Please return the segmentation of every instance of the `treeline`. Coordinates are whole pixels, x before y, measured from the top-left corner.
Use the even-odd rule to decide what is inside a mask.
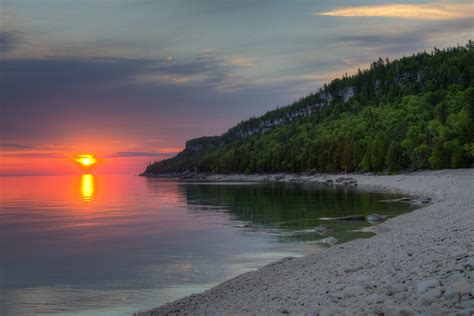
[[[212,138],[212,145],[186,149],[176,157],[149,165],[145,172],[155,173],[182,172],[188,170],[207,172],[232,173],[297,172],[312,170],[329,172],[344,171],[388,171],[474,167],[474,86],[472,79],[474,72],[474,59],[473,44],[471,40],[467,45],[443,50],[436,49],[431,53],[424,52],[394,61],[380,59],[372,64],[369,70],[359,71],[356,75],[335,80],[316,93],[302,99],[289,106],[272,111],[261,117],[241,123],[222,136]],[[270,118],[281,118],[293,111],[321,102],[321,96],[331,96],[329,105],[320,106],[309,115],[286,123],[265,133],[258,133],[246,139],[235,137],[237,129],[251,125],[258,126],[259,121]],[[349,89],[352,93],[349,98],[344,95]]]

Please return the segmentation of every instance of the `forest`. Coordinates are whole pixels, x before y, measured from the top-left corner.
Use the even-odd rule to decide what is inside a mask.
[[[474,86],[472,79],[474,72],[474,42],[470,41],[466,45],[443,49],[436,48],[431,52],[422,52],[392,61],[380,58],[371,64],[369,69],[359,70],[356,74],[333,80],[317,91],[289,105],[240,123],[221,136],[203,137],[188,141],[184,150],[175,157],[150,164],[144,174],[157,174],[190,171],[214,173],[259,173],[316,171],[321,172],[393,172],[423,169],[465,168],[474,166]]]

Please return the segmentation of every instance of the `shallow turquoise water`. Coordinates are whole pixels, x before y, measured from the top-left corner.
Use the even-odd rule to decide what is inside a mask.
[[[317,241],[324,237],[314,233],[313,228],[320,225],[332,225],[335,229],[333,235],[341,241],[370,235],[351,231],[369,225],[365,222],[326,222],[319,218],[348,215],[377,213],[393,216],[413,209],[408,203],[385,202],[398,196],[380,192],[372,192],[351,188],[330,188],[326,186],[306,184],[290,184],[214,183],[210,184],[180,183],[172,180],[154,179],[132,176],[82,175],[78,176],[26,177],[0,177],[0,315],[29,315],[39,313],[61,315],[128,315],[139,310],[148,309],[189,294],[201,291],[237,275],[257,268],[283,257],[304,255],[322,249]]]

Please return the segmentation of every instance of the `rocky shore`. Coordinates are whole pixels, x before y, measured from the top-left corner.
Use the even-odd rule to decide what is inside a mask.
[[[137,313],[137,315],[232,315],[236,314],[257,315],[291,314],[324,315],[474,315],[474,169],[460,169],[456,170],[427,171],[388,176],[307,174],[299,175],[179,175],[186,181],[301,181],[325,183],[329,185],[355,185],[406,193],[416,197],[417,202],[427,205],[415,211],[373,226],[378,235],[368,239],[360,239],[336,245],[318,253],[299,258],[287,258],[248,273],[236,277],[202,293],[189,296],[149,311]]]

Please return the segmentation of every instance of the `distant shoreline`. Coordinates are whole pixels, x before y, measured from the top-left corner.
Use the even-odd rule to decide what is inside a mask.
[[[301,314],[305,313],[352,314],[381,313],[397,315],[404,312],[408,315],[423,312],[427,314],[443,314],[456,313],[461,315],[474,313],[474,198],[474,169],[459,169],[455,170],[425,171],[387,176],[361,174],[333,175],[325,174],[219,175],[191,174],[178,179],[189,181],[228,182],[253,181],[305,182],[347,186],[359,185],[368,188],[380,189],[433,199],[427,206],[389,220],[373,227],[379,234],[367,239],[359,239],[332,247],[319,253],[299,258],[288,258],[234,278],[202,293],[189,296],[147,312],[141,312],[136,315],[193,314]]]
[[[294,182],[300,182],[321,183],[337,185],[357,185],[357,181],[350,183],[344,180],[336,181],[337,179],[344,178],[350,178],[354,180],[353,176],[363,175],[368,176],[374,176],[374,173],[327,173],[315,172],[287,173],[283,172],[277,173],[249,174],[214,174],[194,172],[174,173],[162,173],[164,174],[148,173],[145,172],[138,175],[141,176],[151,178],[155,178],[174,179],[184,181],[222,182]]]

